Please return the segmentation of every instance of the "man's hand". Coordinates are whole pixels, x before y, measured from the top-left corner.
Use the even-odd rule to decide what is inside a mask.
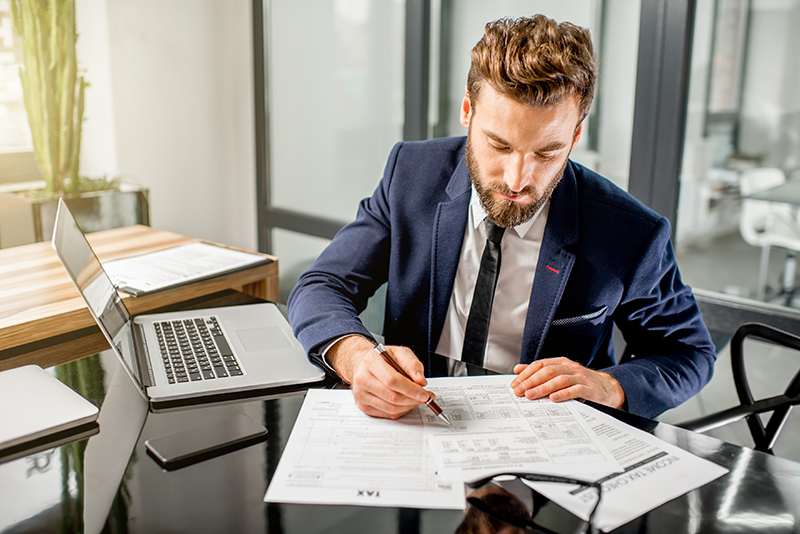
[[[422,364],[409,348],[397,346],[390,346],[386,348],[413,380],[408,380],[389,365],[374,348],[373,342],[361,336],[355,335],[341,339],[330,348],[325,356],[327,360],[345,382],[350,384],[358,407],[365,413],[371,416],[392,419],[398,419],[422,403],[427,402],[432,394],[423,389],[427,382],[424,376]]]
[[[560,357],[538,360],[528,365],[518,364],[512,369],[517,376],[510,384],[516,395],[534,399],[549,397],[551,401],[558,402],[580,398],[615,408],[620,408],[625,400],[625,393],[617,380],[607,373],[591,370],[567,358]]]

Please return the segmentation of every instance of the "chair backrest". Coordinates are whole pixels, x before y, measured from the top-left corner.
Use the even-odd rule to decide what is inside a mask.
[[[755,246],[761,246],[760,236],[764,230],[768,214],[772,208],[770,202],[745,198],[742,202],[742,209],[739,226],[742,237],[748,244]],[[744,197],[781,185],[787,180],[785,174],[780,168],[757,168],[744,171],[741,176],[739,182],[740,193]]]
[[[732,338],[730,347],[731,365],[735,387],[740,405],[679,424],[680,427],[699,432],[703,432],[745,419],[753,439],[755,450],[772,454],[774,446],[792,407],[800,402],[800,337],[769,325],[758,323],[746,323],[738,327]],[[783,393],[770,397],[757,400],[753,397],[746,371],[744,345],[747,338],[760,339],[797,352],[798,360],[798,370]],[[758,414],[772,413],[765,426]]]
[[[796,373],[783,394],[757,401],[753,397],[747,377],[744,358],[744,342],[746,338],[751,337],[771,342],[798,352],[800,358],[800,337],[766,325],[757,323],[748,323],[740,327],[736,332],[731,342],[731,359],[734,381],[742,408],[748,413],[746,420],[755,444],[755,450],[771,453],[773,448],[793,406],[800,403],[800,370]],[[772,412],[766,427],[758,414]]]

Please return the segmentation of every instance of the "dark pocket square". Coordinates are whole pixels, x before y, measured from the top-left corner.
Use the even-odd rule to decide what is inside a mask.
[[[555,319],[552,321],[551,326],[566,326],[573,325],[593,320],[600,317],[605,314],[607,310],[607,306],[604,306],[596,311],[578,316]]]

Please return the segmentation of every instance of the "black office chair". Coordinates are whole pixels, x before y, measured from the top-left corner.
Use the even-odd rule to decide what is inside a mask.
[[[738,327],[730,343],[731,364],[735,386],[741,405],[676,425],[700,433],[744,419],[746,419],[756,450],[773,454],[773,448],[793,406],[800,403],[800,370],[796,373],[783,394],[759,400],[754,400],[747,377],[744,356],[744,342],[748,337],[767,341],[800,352],[800,337],[767,325],[758,323],[748,323]],[[772,413],[765,427],[758,414]]]

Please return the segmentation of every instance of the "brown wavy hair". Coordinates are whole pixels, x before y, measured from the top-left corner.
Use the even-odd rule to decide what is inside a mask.
[[[593,98],[597,77],[597,65],[590,33],[587,29],[565,22],[559,23],[541,14],[530,17],[505,18],[486,24],[484,35],[471,51],[471,63],[467,83],[469,96],[473,107],[477,102],[481,85],[484,80],[500,93],[522,103],[537,107],[545,107],[557,104],[574,95],[578,97],[580,122],[587,116]]]

